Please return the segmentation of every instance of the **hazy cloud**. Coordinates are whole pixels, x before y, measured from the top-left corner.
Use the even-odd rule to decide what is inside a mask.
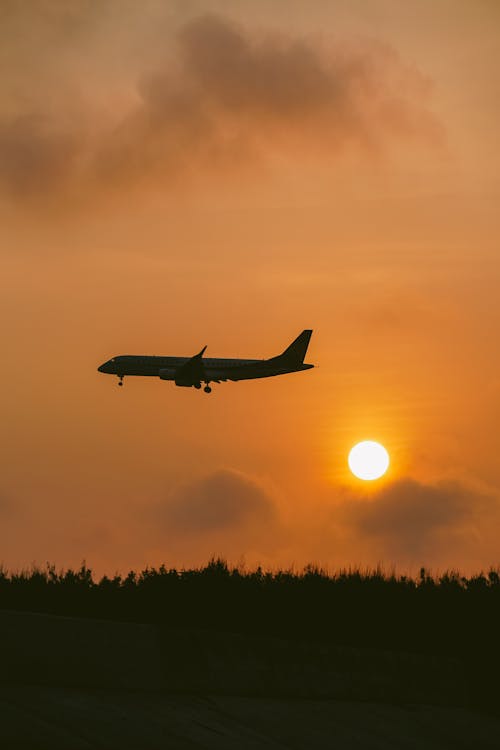
[[[388,485],[369,497],[356,497],[336,503],[328,511],[319,507],[300,519],[285,522],[268,492],[254,479],[230,470],[222,470],[177,488],[161,506],[158,512],[166,550],[200,562],[214,554],[220,554],[234,560],[242,555],[253,562],[264,559],[272,563],[281,559],[293,560],[298,566],[311,562],[341,566],[349,564],[359,565],[396,564],[402,571],[423,565],[441,569],[449,567],[476,570],[497,562],[500,527],[500,502],[496,495],[481,492],[459,481],[444,481],[428,484],[405,478]]]
[[[458,553],[457,559],[480,558],[483,551],[491,561],[492,550],[489,538],[493,529],[500,529],[500,505],[496,497],[480,493],[456,481],[443,481],[431,486],[409,479],[404,479],[387,486],[369,500],[354,500],[344,503],[339,509],[338,520],[342,525],[353,530],[361,543],[370,544],[379,552],[379,559],[406,562],[446,564],[446,556],[449,560]]]
[[[349,143],[376,150],[394,136],[437,133],[437,124],[419,106],[426,84],[423,76],[405,67],[394,52],[380,45],[368,44],[360,51],[340,45],[320,52],[311,40],[272,35],[264,36],[250,33],[219,16],[209,15],[193,20],[178,32],[176,65],[171,63],[142,78],[139,90],[141,102],[134,112],[121,123],[99,155],[100,173],[140,173],[146,169],[169,176],[181,170],[234,166],[265,155],[268,151],[285,151],[298,148],[327,157]]]
[[[349,146],[377,152],[393,138],[415,136],[433,139],[439,130],[435,120],[425,109],[428,83],[422,75],[404,64],[393,50],[372,42],[356,46],[335,42],[320,49],[313,39],[252,32],[217,14],[198,17],[174,31],[166,24],[163,43],[154,56],[157,61],[150,70],[124,68],[124,80],[110,79],[105,95],[116,104],[105,108],[105,117],[93,100],[92,87],[81,85],[79,68],[92,53],[92,44],[97,44],[88,29],[100,19],[89,6],[79,5],[77,14],[70,13],[72,34],[82,43],[76,29],[85,29],[87,44],[80,49],[81,59],[68,66],[67,75],[55,64],[41,80],[34,101],[27,104],[23,97],[11,97],[7,114],[0,115],[0,185],[9,195],[49,194],[63,187],[94,191],[110,184],[116,189],[146,182],[168,184],[170,180],[252,165],[275,152],[297,156],[298,151],[328,158]],[[66,37],[47,40],[65,49]]]
[[[179,485],[149,514],[149,523],[153,522],[154,530],[150,530],[148,540],[153,558],[161,560],[176,560],[182,564],[202,564],[212,556],[221,556],[234,561],[244,560],[253,561],[272,558],[281,545],[281,524],[273,497],[259,480],[232,469],[220,469],[207,475]]]
[[[42,117],[34,115],[25,115],[0,122],[0,184],[2,188],[17,196],[35,193],[42,193],[47,189],[52,190],[56,185],[60,186],[74,174],[74,160],[79,152],[79,145],[75,135],[55,130],[52,124]]]
[[[223,469],[178,488],[163,507],[162,514],[166,524],[177,532],[197,534],[231,530],[248,529],[257,524],[263,526],[276,520],[274,506],[267,492],[254,480],[236,471]]]

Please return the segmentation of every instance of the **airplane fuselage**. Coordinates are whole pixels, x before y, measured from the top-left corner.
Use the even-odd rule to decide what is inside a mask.
[[[98,368],[100,372],[121,376],[154,376],[166,380],[175,380],[175,372],[189,361],[189,357],[183,357],[139,355],[122,355],[113,358]],[[202,363],[204,372],[210,380],[226,379],[230,380],[232,375],[238,375],[237,379],[248,379],[274,376],[313,368],[315,365],[303,363],[297,367],[290,368],[273,366],[268,360],[209,358],[203,358]]]
[[[245,380],[270,377],[310,369],[315,365],[303,363],[303,359],[309,342],[311,331],[303,332],[284,353],[270,359],[249,359],[207,358],[203,357],[204,349],[192,357],[184,357],[140,355],[122,355],[114,357],[101,365],[97,371],[118,376],[121,385],[125,376],[143,376],[158,377],[163,380],[172,381],[179,386],[200,388],[202,381],[206,383],[205,391],[210,392],[209,383],[214,382]]]

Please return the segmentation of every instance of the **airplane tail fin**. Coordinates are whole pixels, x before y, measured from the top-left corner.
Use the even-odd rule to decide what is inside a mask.
[[[303,364],[312,333],[312,329],[306,329],[289,345],[279,357],[273,358],[292,366],[298,366]]]

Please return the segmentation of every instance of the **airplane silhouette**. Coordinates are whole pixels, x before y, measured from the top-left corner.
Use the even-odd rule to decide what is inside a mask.
[[[174,381],[176,386],[200,388],[203,381],[205,384],[204,391],[209,394],[212,390],[209,384],[215,382],[235,381],[269,377],[311,369],[315,365],[303,363],[311,336],[312,330],[306,329],[279,355],[266,360],[246,359],[220,359],[203,357],[206,346],[198,353],[191,357],[140,356],[132,355],[122,355],[114,357],[97,368],[99,372],[118,376],[119,380],[118,385],[122,386],[124,376],[156,376],[163,380]]]

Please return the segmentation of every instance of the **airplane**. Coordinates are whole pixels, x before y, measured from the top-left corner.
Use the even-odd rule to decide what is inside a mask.
[[[205,382],[204,393],[211,393],[210,383],[216,383],[269,377],[311,369],[315,365],[303,363],[311,336],[312,330],[306,329],[280,355],[267,359],[220,359],[203,357],[206,346],[198,353],[191,357],[140,356],[132,355],[122,355],[114,357],[97,368],[99,372],[116,375],[119,379],[118,385],[122,387],[124,376],[158,376],[161,380],[174,381],[176,386],[201,388],[201,383]]]

